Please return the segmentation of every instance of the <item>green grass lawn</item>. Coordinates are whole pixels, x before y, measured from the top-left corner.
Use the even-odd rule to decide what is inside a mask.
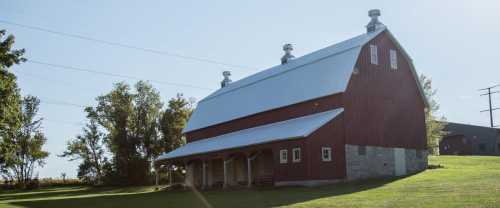
[[[30,192],[0,192],[0,208],[24,207],[31,208],[74,208],[87,207],[98,208],[107,207],[128,208],[137,207],[141,208],[174,207],[204,207],[208,204],[213,207],[278,207],[282,206],[301,207],[500,207],[500,157],[481,157],[442,156],[430,158],[430,164],[443,164],[444,168],[426,171],[406,178],[388,180],[374,180],[310,188],[293,187],[283,188],[249,189],[225,191],[210,191],[197,194],[192,191],[154,191],[154,187],[108,188],[93,189],[82,187],[44,189]]]

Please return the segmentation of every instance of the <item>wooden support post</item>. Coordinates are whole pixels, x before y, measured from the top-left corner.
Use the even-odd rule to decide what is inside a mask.
[[[207,165],[205,160],[203,160],[202,163],[202,188],[205,189],[207,188],[207,173],[206,169]]]
[[[256,159],[259,154],[260,153],[256,153],[253,155],[248,155],[247,158],[247,170],[248,182],[247,186],[250,187],[252,186],[252,167],[251,162]]]
[[[184,189],[187,189],[189,185],[190,186],[191,186],[190,177],[189,179],[190,174],[192,174],[189,170],[189,164],[186,160],[184,163],[184,170],[185,172],[183,173],[184,177]]]
[[[228,183],[227,168],[228,161],[224,160],[223,161],[223,172],[224,176],[223,187],[224,189],[227,188]]]
[[[169,173],[169,184],[171,187],[173,183],[172,178],[173,178],[172,175],[173,173],[172,168],[174,167],[170,166],[168,167]]]
[[[228,186],[229,181],[228,176],[228,167],[226,166],[232,162],[234,158],[228,158],[227,160],[225,159],[223,160],[224,170],[224,179],[223,188],[227,188]]]
[[[247,186],[250,187],[252,186],[252,176],[251,161],[252,161],[250,157],[247,157],[247,172],[248,182]]]
[[[158,186],[159,184],[159,176],[158,167],[155,171],[155,185]]]

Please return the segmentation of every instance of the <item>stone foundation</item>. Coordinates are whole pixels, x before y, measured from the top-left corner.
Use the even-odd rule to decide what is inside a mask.
[[[345,145],[346,159],[346,172],[348,180],[394,176],[405,175],[421,171],[427,169],[427,150],[421,150],[398,148],[391,148],[371,146],[364,146],[365,151],[359,151],[360,146],[356,145]]]

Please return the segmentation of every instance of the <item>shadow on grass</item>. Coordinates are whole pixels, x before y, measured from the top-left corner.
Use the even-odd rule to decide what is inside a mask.
[[[22,200],[39,199],[55,197],[74,197],[87,195],[92,194],[104,194],[125,193],[137,191],[139,189],[136,187],[105,187],[101,188],[79,187],[74,187],[70,188],[45,188],[33,191],[26,192],[16,191],[12,192],[4,193],[0,196],[0,202],[5,201],[16,200],[14,201]]]
[[[206,207],[199,197],[204,197],[207,202],[213,207],[265,207],[284,206],[327,197],[331,197],[363,191],[379,187],[385,185],[401,178],[393,178],[389,179],[378,179],[336,184],[327,186],[309,188],[305,187],[256,188],[254,189],[229,190],[217,190],[202,192],[201,196],[197,195],[190,191],[162,191],[130,194],[120,193],[113,195],[108,195],[98,196],[99,192],[93,191],[91,189],[75,193],[64,193],[68,195],[56,195],[53,197],[81,197],[79,198],[68,198],[52,199],[33,201],[26,201],[12,202],[9,204],[30,208],[52,208],[67,207],[76,208],[91,207],[95,208],[112,207],[128,208],[139,207]],[[88,194],[98,194],[88,197],[84,196]]]

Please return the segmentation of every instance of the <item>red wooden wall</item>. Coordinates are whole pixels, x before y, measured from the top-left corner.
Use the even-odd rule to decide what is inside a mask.
[[[408,62],[404,57],[401,51],[397,51],[398,69],[393,71],[390,67],[389,49],[398,49],[387,33],[383,32],[368,44],[364,46],[357,62],[356,66],[359,70],[359,73],[352,76],[347,89],[344,95],[346,139],[347,144],[393,147],[399,147],[425,149],[426,145],[424,109],[424,102],[418,91],[418,86],[410,70],[410,66]],[[370,43],[378,46],[378,65],[374,65],[370,63]]]
[[[352,76],[348,86],[346,92],[323,97],[264,112],[186,133],[187,141],[190,142],[236,131],[342,107],[344,107],[344,113],[322,127],[307,138],[277,142],[238,149],[234,149],[204,155],[209,158],[218,155],[222,156],[244,152],[248,153],[264,148],[273,150],[274,162],[274,176],[276,181],[311,180],[345,178],[345,144],[426,149],[424,109],[424,102],[419,93],[417,84],[410,70],[410,66],[400,50],[398,53],[398,70],[390,70],[389,49],[398,49],[385,32],[374,39],[362,49],[360,56],[356,63],[359,73]],[[322,162],[321,157],[321,147],[332,146],[333,153],[332,162]],[[370,43],[378,46],[379,65],[370,64]],[[302,161],[298,163],[292,163],[292,151],[293,147],[301,147]],[[285,164],[279,164],[279,149],[288,149],[289,162]],[[189,156],[193,158],[198,156]]]
[[[286,120],[307,115],[326,111],[341,107],[342,107],[342,95],[341,93],[310,100],[272,110],[259,113],[249,116],[201,129],[186,133],[187,143],[201,139],[208,138],[240,130],[272,123]]]

